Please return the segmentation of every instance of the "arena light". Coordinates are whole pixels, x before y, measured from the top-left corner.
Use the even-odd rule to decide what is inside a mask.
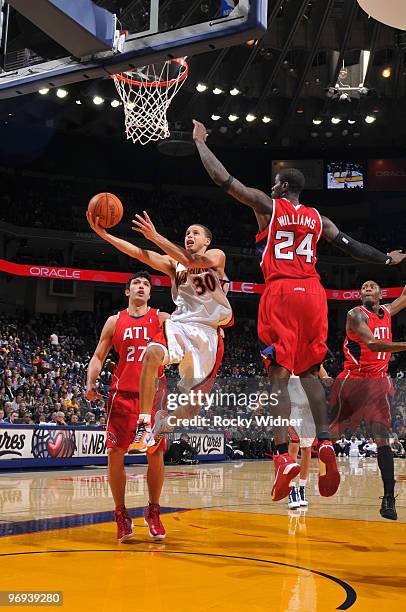
[[[120,106],[120,101],[116,99],[113,99],[110,104],[114,108],[118,108],[116,107]]]
[[[348,119],[348,124],[350,125],[354,125],[356,122],[356,120],[354,119]]]
[[[206,91],[208,87],[206,84],[202,83],[199,82],[196,86],[196,90],[201,93]]]
[[[241,92],[238,88],[234,87],[234,88],[230,90],[230,95],[233,96],[239,95]]]
[[[62,88],[58,88],[56,92],[57,97],[61,99],[65,98],[68,94],[68,91]]]
[[[322,119],[317,117],[313,119],[313,123],[314,125],[318,125],[322,124]]]
[[[38,92],[39,94],[44,95],[48,94],[49,92],[49,88],[41,88]]]
[[[222,94],[223,92],[223,90],[221,88],[217,87],[216,86],[213,90],[213,94],[218,95]]]
[[[390,78],[392,74],[392,68],[389,66],[388,66],[384,68],[383,69],[381,73],[381,74],[383,78]]]
[[[248,113],[246,116],[246,121],[250,123],[256,120],[256,116],[253,114],[252,113]]]
[[[273,119],[269,116],[265,115],[262,118],[262,122],[266,124],[270,123],[272,120]]]
[[[216,121],[220,119],[222,117],[219,115],[214,113],[211,115],[211,119],[214,121]]]
[[[234,122],[237,120],[238,120],[238,116],[234,114],[230,114],[228,117],[229,121]]]
[[[100,96],[97,95],[93,97],[93,103],[96,105],[100,105],[104,103],[104,99]]]
[[[76,99],[75,102],[77,105],[81,105],[82,103],[80,99]]]
[[[375,122],[377,118],[371,115],[367,115],[365,118],[365,122],[368,124],[371,124]]]
[[[331,119],[331,123],[335,125],[338,125],[341,121],[342,120],[338,117],[334,116]]]

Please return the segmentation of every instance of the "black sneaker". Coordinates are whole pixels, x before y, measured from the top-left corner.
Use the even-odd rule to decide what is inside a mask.
[[[300,506],[306,507],[308,506],[308,502],[306,498],[305,486],[300,486],[298,490],[298,496],[299,498]]]
[[[397,514],[395,504],[395,497],[391,495],[385,495],[381,498],[383,503],[381,504],[380,513],[382,517],[388,519],[393,520],[397,520]]]

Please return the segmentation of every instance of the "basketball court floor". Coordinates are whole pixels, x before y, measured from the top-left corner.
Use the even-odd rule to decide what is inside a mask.
[[[249,462],[167,467],[162,503],[167,537],[163,542],[151,541],[143,524],[142,515],[146,499],[146,467],[128,467],[127,504],[134,518],[136,537],[123,545],[116,542],[111,498],[104,468],[69,471],[20,472],[3,474],[0,483],[1,591],[63,591],[63,610],[152,609],[156,612],[241,611],[318,611],[343,610],[362,611],[396,609],[405,599],[406,570],[404,562],[406,550],[406,486],[401,480],[406,471],[406,461],[396,460],[398,522],[385,521],[379,514],[381,483],[375,459],[339,458],[342,483],[334,498],[320,498],[317,491],[317,463],[313,460],[308,488],[309,509],[289,511],[285,502],[271,503],[270,493],[273,470],[272,462]]]

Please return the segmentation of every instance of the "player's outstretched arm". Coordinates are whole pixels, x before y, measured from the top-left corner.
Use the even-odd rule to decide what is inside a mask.
[[[372,332],[368,327],[365,315],[357,309],[352,309],[347,316],[347,326],[355,335],[367,345],[368,349],[374,352],[388,352],[393,353],[406,351],[406,342],[391,342],[379,340],[375,338]]]
[[[136,213],[135,218],[132,222],[133,224],[133,230],[139,232],[147,239],[151,241],[169,255],[171,259],[176,261],[188,268],[194,267],[207,268],[212,268],[216,270],[224,270],[225,266],[225,255],[223,251],[219,249],[211,249],[207,251],[202,255],[192,254],[182,247],[172,242],[157,232],[151,220],[146,211],[143,211],[144,217]]]
[[[113,245],[117,249],[131,257],[136,259],[149,266],[171,277],[174,275],[175,267],[174,262],[166,255],[162,255],[153,251],[142,249],[131,243],[122,239],[116,237],[110,234],[98,224],[98,217],[95,221],[87,211],[86,215],[90,226],[101,238]]]
[[[196,146],[202,162],[206,170],[213,181],[230,195],[240,202],[250,207],[255,211],[259,213],[271,215],[273,211],[273,200],[266,194],[260,190],[248,187],[230,175],[223,165],[206,145],[207,132],[205,126],[200,122],[193,120],[194,125],[193,136]]]
[[[91,400],[100,399],[101,397],[97,389],[97,385],[96,383],[99,376],[105,360],[112,346],[113,338],[116,322],[116,316],[114,315],[108,318],[101,333],[98,344],[88,366],[87,377],[86,399]]]
[[[405,286],[401,295],[391,303],[389,304],[385,304],[385,306],[389,309],[391,316],[395,315],[405,308],[406,308],[406,286]]]
[[[334,246],[338,248],[355,259],[371,263],[390,265],[399,265],[406,257],[401,251],[393,251],[386,254],[365,243],[361,243],[340,231],[337,227],[329,218],[322,216],[322,222],[323,226],[322,235],[327,240]]]

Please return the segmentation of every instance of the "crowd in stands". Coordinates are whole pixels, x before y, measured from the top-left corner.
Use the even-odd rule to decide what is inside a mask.
[[[106,402],[112,371],[112,361],[107,361],[100,377],[100,389],[103,399],[91,402],[85,399],[86,369],[97,340],[97,334],[92,315],[88,313],[71,313],[60,315],[47,315],[15,316],[0,314],[0,423],[51,425],[87,425],[104,427],[106,423]],[[241,394],[267,387],[265,372],[259,355],[254,322],[247,320],[226,331],[225,357],[213,392]],[[234,451],[241,451],[246,458],[266,457],[271,451],[271,435],[267,428],[255,424],[249,429],[231,426],[227,432],[228,443]],[[394,379],[396,392],[393,403],[393,430],[399,437],[401,446],[405,444],[406,434],[406,381],[405,372],[398,364]],[[247,404],[240,406],[218,406],[205,416],[238,416],[245,417],[253,409]],[[364,427],[357,432],[347,432],[345,447],[341,452],[345,455],[350,455],[351,433],[359,441],[359,454],[367,454],[368,432]],[[342,365],[339,346],[333,346],[328,363],[339,372]],[[176,383],[173,367],[167,373],[170,383]]]

